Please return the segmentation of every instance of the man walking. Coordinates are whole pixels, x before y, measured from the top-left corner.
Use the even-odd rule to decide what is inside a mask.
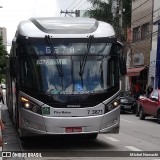
[[[3,94],[2,87],[0,84],[0,103],[2,100],[3,105],[4,103]]]
[[[135,98],[137,101],[140,95],[141,88],[140,83],[138,80],[135,86]]]

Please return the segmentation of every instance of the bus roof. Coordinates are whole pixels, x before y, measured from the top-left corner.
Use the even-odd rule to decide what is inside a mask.
[[[100,21],[98,21],[92,18],[83,18],[77,17],[79,18],[73,17],[49,17],[43,18],[45,17],[41,18],[31,18],[31,19],[20,22],[18,27],[17,30],[17,35],[20,35],[28,37],[43,37],[47,34],[52,36],[52,35],[56,38],[82,38],[87,37],[90,35],[94,35],[94,37],[110,37],[115,36],[115,32],[113,28],[110,24]]]

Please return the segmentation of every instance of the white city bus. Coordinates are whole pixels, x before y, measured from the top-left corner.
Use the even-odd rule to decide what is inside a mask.
[[[14,122],[19,135],[21,139],[29,136],[46,135],[75,134],[84,134],[91,138],[96,138],[99,133],[119,133],[120,114],[119,95],[121,87],[120,79],[125,73],[125,64],[122,53],[122,45],[118,43],[115,37],[115,32],[112,26],[107,23],[88,18],[31,18],[31,19],[20,22],[12,42],[12,46],[8,64],[7,87],[7,104],[10,115]]]

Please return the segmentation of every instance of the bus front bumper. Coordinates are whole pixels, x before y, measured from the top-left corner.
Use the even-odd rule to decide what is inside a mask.
[[[50,117],[44,116],[37,114],[22,108],[20,110],[20,121],[19,125],[21,136],[24,137],[38,135],[49,135],[78,134],[102,133],[119,133],[120,113],[120,107],[117,107],[117,108],[105,114],[101,115],[94,116],[80,117]],[[78,131],[74,131],[72,130],[71,132],[65,131],[69,128],[73,129],[78,127]]]

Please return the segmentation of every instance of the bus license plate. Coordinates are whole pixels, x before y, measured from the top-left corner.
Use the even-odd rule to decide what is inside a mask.
[[[66,133],[77,132],[82,132],[82,127],[66,127],[65,129]]]

